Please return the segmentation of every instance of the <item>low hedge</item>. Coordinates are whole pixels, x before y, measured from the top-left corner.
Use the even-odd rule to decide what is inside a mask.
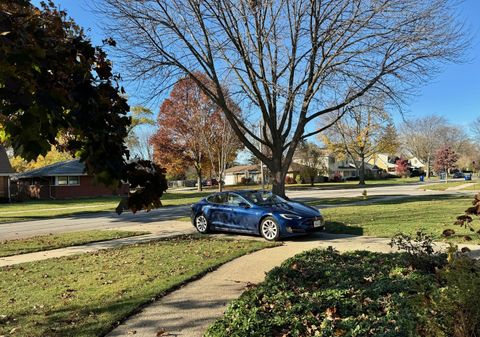
[[[454,336],[446,331],[446,324],[436,324],[435,317],[442,317],[434,309],[443,306],[442,300],[448,292],[447,279],[434,271],[419,270],[412,267],[410,258],[405,254],[384,254],[361,251],[341,254],[331,250],[313,250],[293,257],[267,274],[265,281],[256,287],[248,290],[238,299],[230,304],[224,316],[213,324],[206,333],[206,337],[230,336],[245,337],[263,336],[267,337],[312,336],[396,336]],[[445,258],[437,255],[432,262],[437,266],[446,263]]]

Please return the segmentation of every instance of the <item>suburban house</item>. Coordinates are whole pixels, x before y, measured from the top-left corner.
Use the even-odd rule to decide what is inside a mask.
[[[261,176],[260,165],[240,165],[238,166],[234,166],[225,170],[225,185],[236,185],[243,184],[247,182],[252,183],[261,183]],[[265,179],[268,179],[266,173],[265,175]]]
[[[245,182],[258,184],[261,183],[261,176],[260,165],[241,165],[228,168],[225,172],[225,185],[234,185],[245,184]],[[295,162],[291,164],[286,176],[295,179],[296,176],[300,174],[302,164],[296,163]],[[264,175],[265,183],[269,183],[269,176],[268,171],[266,167],[264,167]]]
[[[11,191],[10,178],[13,174],[13,170],[10,164],[5,148],[0,144],[0,201],[9,201],[11,196]]]
[[[352,160],[336,158],[334,154],[325,152],[321,159],[318,166],[320,173],[315,182],[322,182],[322,176],[328,176],[330,180],[339,179],[346,179],[360,176],[359,172]],[[245,183],[245,181],[252,183],[260,183],[261,180],[260,165],[241,165],[232,167],[227,169],[225,175],[225,185],[236,185]],[[374,155],[367,159],[365,165],[366,175],[376,177],[386,173],[395,174],[395,162],[398,157],[390,156],[387,154],[381,153]],[[300,156],[295,156],[287,174],[288,177],[294,180],[299,175],[302,170],[302,165],[306,165]],[[408,159],[410,169],[419,170],[423,170],[425,165],[416,157],[412,157]],[[268,181],[268,176],[266,168],[265,171],[265,180]],[[303,177],[306,183],[310,183],[308,177]]]
[[[114,190],[94,181],[94,177],[85,173],[85,165],[78,160],[72,160],[55,163],[41,168],[21,173],[15,175],[17,195],[19,196],[41,199],[64,199],[105,196],[118,195],[124,195],[128,194],[128,185],[124,184],[120,189]]]
[[[396,168],[396,160],[400,158],[397,156],[389,156],[388,154],[384,154],[380,153],[373,156],[368,160],[369,164],[375,165],[381,169],[391,174],[395,174]],[[417,170],[422,171],[426,166],[416,157],[407,157],[408,162],[410,170]]]
[[[345,159],[340,159],[336,158],[334,154],[324,151],[324,155],[322,157],[318,166],[321,175],[328,176],[329,179],[344,179],[352,177],[356,177],[359,175],[358,170],[355,165],[351,160]],[[374,175],[378,174],[381,169],[374,164],[366,163],[365,167],[367,175],[368,174]],[[302,159],[294,155],[293,162],[294,162],[291,168],[297,164],[303,165],[304,163]]]

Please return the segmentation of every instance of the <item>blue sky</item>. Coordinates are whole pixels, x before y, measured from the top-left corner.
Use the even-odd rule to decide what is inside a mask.
[[[411,97],[404,108],[406,118],[431,114],[440,114],[454,124],[467,126],[471,121],[480,116],[480,0],[465,0],[461,5],[461,14],[473,37],[472,46],[466,56],[467,62],[460,64],[450,64],[444,67],[443,71],[430,82],[424,86],[418,89],[418,93],[415,97]],[[73,19],[86,30],[87,34],[92,40],[94,44],[100,44],[102,39],[108,37],[108,33],[101,30],[97,22],[98,18],[89,9],[88,0],[55,0],[62,8],[66,10]],[[133,86],[126,86],[127,93],[134,100],[130,103],[136,104]],[[401,116],[396,113],[395,118],[396,122],[401,122]],[[32,2],[38,5],[40,1],[35,0]]]

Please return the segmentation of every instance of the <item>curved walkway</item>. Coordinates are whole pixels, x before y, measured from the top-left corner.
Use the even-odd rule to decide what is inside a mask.
[[[239,297],[248,286],[263,281],[266,272],[279,265],[286,259],[304,251],[316,248],[325,248],[331,246],[340,251],[365,250],[380,252],[389,252],[393,251],[388,245],[388,239],[361,236],[337,235],[322,233],[306,238],[287,241],[282,246],[262,250],[239,258],[224,265],[200,279],[190,283],[162,298],[158,301],[145,308],[138,314],[131,317],[106,336],[111,337],[129,336],[133,335],[141,337],[170,336],[181,336],[198,337],[202,336],[209,325],[222,315],[230,301]],[[470,246],[472,252],[480,257],[480,246]]]

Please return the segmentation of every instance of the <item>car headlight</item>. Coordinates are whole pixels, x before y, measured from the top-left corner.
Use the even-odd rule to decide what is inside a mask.
[[[281,217],[288,220],[297,220],[302,219],[302,217],[297,215],[289,214],[280,214]]]

